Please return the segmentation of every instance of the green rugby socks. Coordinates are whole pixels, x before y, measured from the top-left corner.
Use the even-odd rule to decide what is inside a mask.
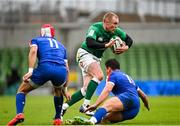
[[[92,97],[98,85],[98,83],[93,80],[91,80],[88,85],[85,97],[85,99],[90,100]]]
[[[81,90],[79,90],[73,94],[70,101],[67,102],[68,105],[71,106],[83,98],[84,98],[83,93],[82,95]]]

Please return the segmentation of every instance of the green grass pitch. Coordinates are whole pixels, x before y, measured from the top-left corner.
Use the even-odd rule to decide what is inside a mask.
[[[134,119],[114,124],[115,125],[180,125],[180,96],[171,96],[167,97],[163,96],[164,97],[149,97],[150,107],[151,111],[147,111],[141,101],[141,108],[139,114]],[[54,110],[53,97],[51,96],[27,96],[26,100],[25,113],[25,122],[19,125],[52,125],[52,122],[54,114]],[[15,115],[15,96],[0,96],[0,125],[6,125],[8,121],[14,117]],[[69,108],[68,110],[64,117],[64,120],[68,119],[72,119],[75,116],[81,116],[90,118],[78,112],[80,104],[83,102],[81,101]],[[95,101],[95,97],[92,102]]]

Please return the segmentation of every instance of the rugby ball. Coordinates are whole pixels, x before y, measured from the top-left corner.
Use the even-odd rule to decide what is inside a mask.
[[[115,42],[112,46],[111,48],[113,52],[118,48],[122,46],[124,43],[119,36],[114,36],[110,39],[113,40],[115,40]]]

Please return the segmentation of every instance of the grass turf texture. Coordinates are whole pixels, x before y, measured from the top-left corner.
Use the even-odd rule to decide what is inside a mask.
[[[120,122],[113,125],[180,125],[180,96],[175,97],[175,96],[169,97],[171,96],[167,97],[149,97],[150,105],[150,111],[147,111],[141,101],[141,108],[139,113],[136,118],[133,119],[128,121]],[[20,125],[52,125],[52,121],[54,116],[54,110],[53,97],[51,96],[27,96],[26,100],[25,113],[25,121]],[[15,111],[15,96],[0,96],[0,125],[6,125],[8,121],[14,117],[16,112]],[[72,119],[76,116],[80,116],[89,118],[90,117],[84,115],[84,114],[79,113],[79,108],[82,102],[81,100],[80,102],[79,102],[68,109],[64,117],[64,120],[68,119]],[[95,101],[95,97],[92,102]]]

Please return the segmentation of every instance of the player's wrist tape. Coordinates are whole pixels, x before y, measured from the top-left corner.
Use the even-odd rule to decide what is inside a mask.
[[[33,71],[33,68],[29,68],[28,71],[30,73],[34,72]]]

